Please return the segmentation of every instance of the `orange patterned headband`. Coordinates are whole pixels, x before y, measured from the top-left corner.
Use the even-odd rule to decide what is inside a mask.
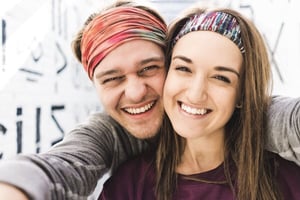
[[[109,10],[95,17],[87,26],[83,32],[81,44],[82,60],[83,67],[87,72],[90,79],[92,79],[94,71],[96,67],[106,55],[108,55],[113,49],[126,42],[137,39],[141,39],[154,42],[165,48],[166,27],[165,23],[149,12],[139,8],[131,7],[117,7]]]

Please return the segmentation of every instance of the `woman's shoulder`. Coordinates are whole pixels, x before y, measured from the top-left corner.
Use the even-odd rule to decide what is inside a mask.
[[[270,169],[274,169],[270,171],[273,171],[275,176],[279,183],[280,182],[288,183],[291,182],[297,182],[298,186],[300,185],[300,166],[298,165],[294,162],[283,158],[278,154],[271,152],[267,151],[265,155],[266,159],[265,161],[269,164]]]
[[[112,175],[108,181],[113,183],[112,184],[125,181],[129,181],[133,182],[133,183],[137,181],[139,182],[147,178],[151,177],[155,177],[155,154],[149,151],[147,151],[139,155],[137,155],[125,161],[119,165],[116,169],[112,171]]]
[[[149,191],[152,196],[151,189],[154,183],[155,177],[155,166],[154,161],[155,155],[149,154],[143,154],[126,161],[117,168],[113,173],[111,177],[104,183],[103,190],[101,195],[102,199],[143,199],[139,197],[141,197]]]
[[[296,172],[300,173],[300,166],[295,163],[295,162],[285,159],[279,155],[275,153],[271,153],[270,151],[269,155],[271,155],[275,160],[277,164],[279,171],[282,171],[287,173],[287,174],[292,172]]]
[[[120,165],[118,169],[117,168],[118,173],[127,173],[131,171],[134,172],[135,175],[140,174],[145,174],[150,170],[154,170],[155,168],[155,152],[151,151],[146,151],[141,154],[134,157],[126,161]]]
[[[271,162],[275,165],[274,166],[278,173],[279,172],[287,173],[288,174],[292,172],[300,172],[300,166],[298,165],[294,162],[286,159],[282,157],[278,154],[273,152],[267,151],[265,155],[267,156],[266,162]]]
[[[276,167],[276,179],[279,186],[281,190],[282,196],[283,194],[284,199],[300,199],[300,192],[299,188],[300,184],[300,166],[293,162],[285,159],[274,153],[270,153],[271,155],[274,159]]]

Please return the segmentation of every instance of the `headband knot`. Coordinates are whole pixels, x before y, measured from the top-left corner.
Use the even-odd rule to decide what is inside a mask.
[[[156,17],[148,11],[134,7],[116,7],[118,8],[113,8],[97,16],[87,25],[82,34],[81,47],[82,57],[81,61],[84,68],[87,72],[90,79],[92,79],[95,68],[113,49],[126,42],[137,39],[147,40],[155,43],[162,47],[165,47],[166,27],[165,23],[160,19]]]
[[[211,31],[216,32],[228,38],[236,44],[242,53],[246,52],[245,51],[241,37],[241,31],[240,26],[235,17],[227,13],[218,11],[217,12],[213,12],[197,14],[196,14],[190,17],[189,19],[182,28],[177,35],[174,40],[173,45],[174,46],[177,41],[183,36],[190,32],[195,31]]]

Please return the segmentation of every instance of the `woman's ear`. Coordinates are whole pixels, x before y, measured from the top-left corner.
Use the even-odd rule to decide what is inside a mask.
[[[235,107],[239,109],[241,109],[243,106],[241,102],[237,104],[236,105]]]

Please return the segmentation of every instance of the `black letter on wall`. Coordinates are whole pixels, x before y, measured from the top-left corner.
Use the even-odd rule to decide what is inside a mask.
[[[7,131],[7,128],[1,124],[0,125],[0,133],[1,131],[3,135],[5,135]],[[0,152],[0,158],[1,160],[3,156],[3,152]]]
[[[57,106],[52,106],[51,109],[51,116],[58,129],[59,129],[62,134],[63,135],[64,135],[64,131],[58,122],[54,115],[54,111],[59,110],[64,110],[64,105],[55,105]],[[62,140],[64,138],[62,137],[52,142],[51,145],[53,145]]]
[[[39,153],[40,151],[40,125],[41,119],[40,121],[41,117],[41,109],[39,106],[36,110],[36,153]]]
[[[23,122],[20,120],[16,122],[17,132],[17,153],[21,153],[22,151],[22,128]],[[17,117],[22,115],[22,108],[18,107],[20,108],[17,108],[17,114],[16,112]]]

